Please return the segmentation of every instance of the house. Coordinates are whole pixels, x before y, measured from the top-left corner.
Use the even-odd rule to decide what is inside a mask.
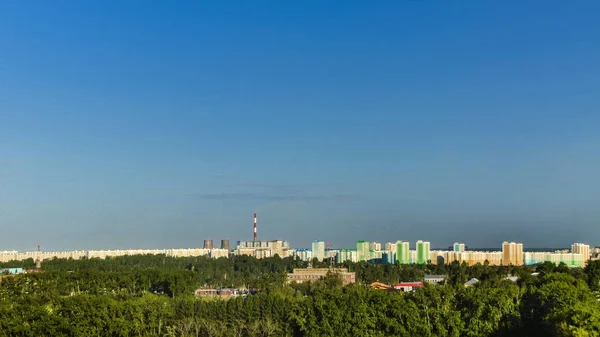
[[[442,284],[445,282],[446,276],[444,275],[425,275],[424,280],[424,282],[436,285],[441,284]]]
[[[417,288],[421,287],[423,286],[423,282],[402,282],[395,285],[394,289],[399,290],[403,292],[411,292]]]
[[[479,280],[475,278],[473,278],[471,279],[465,283],[464,284],[465,287],[471,287],[480,282],[479,281]]]

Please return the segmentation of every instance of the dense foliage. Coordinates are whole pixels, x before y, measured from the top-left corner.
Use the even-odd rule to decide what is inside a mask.
[[[311,284],[285,285],[285,273],[307,264],[298,260],[273,258],[261,260],[245,257],[213,260],[201,257],[185,258],[170,258],[163,256],[130,256],[100,260],[62,260],[44,261],[43,272],[3,277],[0,286],[0,336],[290,336],[561,336],[600,336],[600,304],[597,291],[600,285],[600,261],[593,261],[584,269],[572,269],[547,263],[536,267],[509,268],[480,265],[469,267],[457,263],[443,266],[423,265],[378,265],[362,263],[344,265],[357,273],[357,284],[345,288],[335,276]],[[404,293],[370,290],[366,285],[374,281],[392,282],[421,280],[428,273],[448,275],[446,285],[424,287],[412,293]],[[194,299],[193,290],[206,286],[216,287],[230,286],[262,289],[257,295],[227,299]],[[33,269],[33,260],[0,265]],[[482,281],[475,286],[466,288],[462,284],[473,277]],[[519,275],[519,281],[515,283],[505,279],[508,274]]]

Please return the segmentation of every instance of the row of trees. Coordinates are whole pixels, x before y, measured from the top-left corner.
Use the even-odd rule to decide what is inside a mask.
[[[198,258],[167,258],[163,256],[133,256],[101,260],[54,260],[44,262],[44,272],[2,278],[0,285],[0,336],[307,336],[537,336],[600,336],[600,304],[597,293],[600,277],[600,262],[594,260],[584,270],[546,264],[535,267],[509,268],[480,265],[469,267],[457,263],[443,266],[347,264],[356,273],[360,284],[342,288],[340,280],[333,275],[315,283],[286,286],[284,272],[306,265],[301,261],[275,258],[260,260],[245,257],[217,260]],[[193,298],[193,290],[206,284],[215,285],[215,280],[241,285],[254,282],[262,288],[257,295],[224,300]],[[446,286],[425,286],[412,294],[371,290],[365,284],[376,280],[393,282],[417,279],[426,273],[448,274]],[[472,276],[482,280],[475,287],[465,288],[461,283]],[[508,273],[521,277],[515,284],[504,279]],[[535,271],[539,272],[538,277],[530,274]]]

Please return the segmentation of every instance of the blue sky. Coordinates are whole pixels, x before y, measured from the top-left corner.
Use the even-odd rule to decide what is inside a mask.
[[[32,250],[40,242],[46,250],[154,247],[198,247],[205,238],[243,240],[252,237],[252,212],[259,212],[259,236],[264,239],[284,238],[299,248],[318,238],[348,248],[360,239],[382,241],[430,239],[433,247],[446,247],[459,240],[472,247],[499,247],[503,240],[517,240],[529,247],[567,246],[575,240],[600,245],[600,82],[599,1],[413,1],[257,1],[160,2],[156,1],[16,1],[0,3],[0,249]]]

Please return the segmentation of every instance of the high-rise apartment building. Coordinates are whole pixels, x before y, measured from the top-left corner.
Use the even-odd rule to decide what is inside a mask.
[[[315,240],[312,244],[312,259],[316,258],[317,260],[321,262],[324,260],[325,256],[325,242],[323,241],[319,241]]]
[[[336,263],[342,263],[346,261],[356,262],[358,261],[357,254],[357,250],[341,249],[336,256]]]
[[[416,248],[417,254],[416,259],[416,263],[420,264],[424,264],[428,262],[430,259],[430,242],[419,240],[416,244]]]
[[[409,264],[410,262],[409,247],[409,242],[397,241],[396,246],[396,261],[401,264]]]
[[[380,251],[381,249],[381,243],[375,242],[370,242],[369,247],[370,250],[376,251]]]
[[[453,251],[456,252],[461,252],[465,251],[465,245],[466,244],[462,243],[455,242],[453,245]]]
[[[524,264],[523,243],[507,242],[503,242],[502,247],[502,265],[508,266],[509,265],[520,266]]]
[[[571,252],[575,254],[582,254],[584,262],[584,265],[589,260],[591,256],[590,251],[590,246],[582,243],[573,243],[571,247]]]
[[[357,257],[358,261],[368,261],[370,258],[370,243],[367,241],[361,240],[357,242]]]

